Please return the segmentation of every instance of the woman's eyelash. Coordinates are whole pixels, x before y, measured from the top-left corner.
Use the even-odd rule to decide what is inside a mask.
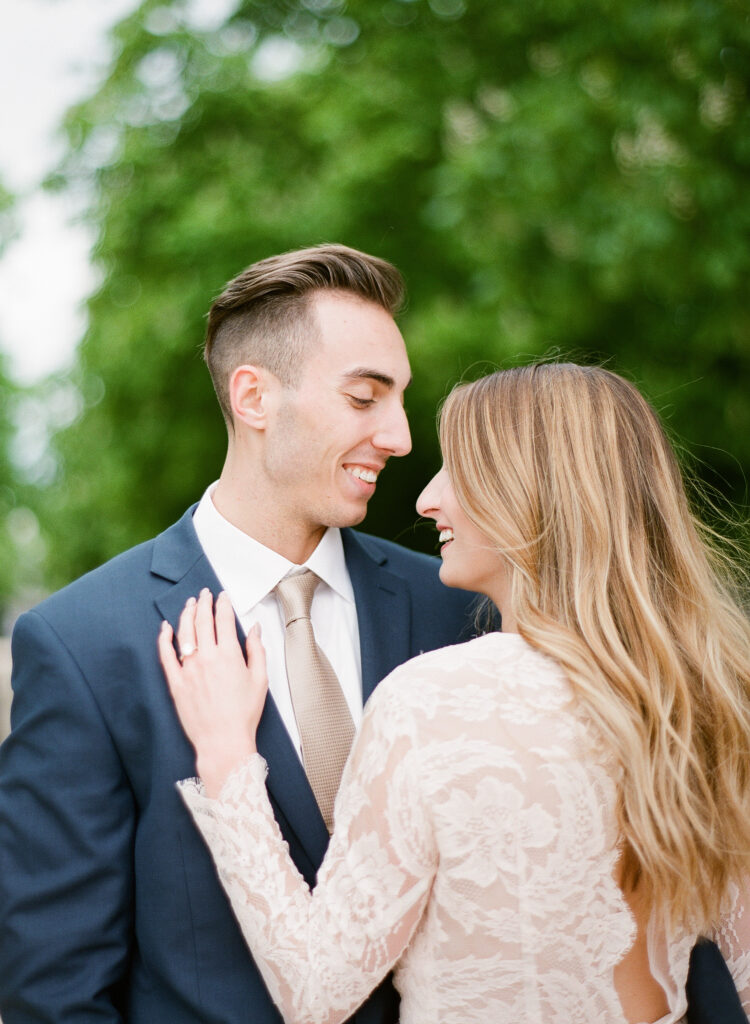
[[[367,399],[358,397],[353,395],[348,395],[349,399],[356,405],[363,408],[374,404],[375,399]]]

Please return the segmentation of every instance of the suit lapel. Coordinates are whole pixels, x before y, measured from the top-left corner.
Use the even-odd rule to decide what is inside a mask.
[[[346,560],[355,595],[360,641],[364,702],[380,680],[415,653],[410,646],[411,622],[410,598],[406,582],[385,569],[387,558],[366,538],[344,528],[342,535]],[[320,863],[328,845],[328,834],[302,766],[273,699],[269,693],[258,731],[258,749],[269,765],[268,788],[272,800],[309,859],[308,879]],[[203,551],[192,523],[193,505],[177,524],[155,539],[151,573],[165,581],[166,585],[155,601],[160,613],[175,629],[186,600],[206,586],[217,596],[221,585]],[[238,638],[244,647],[245,635],[238,621]]]
[[[257,747],[269,766],[268,789],[274,803],[310,859],[310,868],[306,874],[314,873],[323,857],[328,843],[328,833],[299,758],[270,692],[258,728]],[[193,506],[179,522],[156,539],[151,571],[172,584],[155,599],[160,613],[175,629],[186,600],[207,586],[216,597],[222,588],[199,542],[192,523]],[[238,638],[244,649],[245,634],[237,620]]]
[[[405,581],[389,572],[385,567],[387,559],[369,539],[344,528],[342,535],[347,565],[354,590],[360,639],[363,692],[363,702],[368,699],[378,682],[396,667],[412,656],[411,645],[411,608],[409,592]]]

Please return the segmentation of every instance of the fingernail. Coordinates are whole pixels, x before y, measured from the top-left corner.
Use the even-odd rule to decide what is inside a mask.
[[[261,638],[261,626],[259,622],[256,622],[251,629],[251,633],[259,639]]]
[[[170,624],[166,621],[168,620],[163,620],[161,624],[161,632],[165,632],[170,628]]]
[[[186,606],[191,606],[195,604],[196,603],[196,599],[193,595],[186,601]]]

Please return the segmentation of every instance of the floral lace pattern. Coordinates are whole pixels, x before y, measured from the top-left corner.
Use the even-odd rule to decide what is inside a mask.
[[[346,1020],[392,967],[401,994],[401,1024],[440,1024],[624,1022],[612,971],[633,943],[636,929],[631,913],[613,879],[618,856],[614,820],[615,792],[611,774],[582,716],[575,712],[570,688],[558,666],[515,635],[491,634],[465,644],[424,655],[393,672],[374,692],[347,766],[336,804],[334,834],[312,895],[290,859],[265,792],[266,763],[256,754],[229,778],[218,801],[206,798],[197,779],[181,783],[181,793],[209,847],[239,923],[272,997],[288,1023],[329,1024]],[[680,1021],[686,1010],[684,987],[694,935],[666,936],[651,920],[648,955],[669,999],[670,1012],[659,1024]],[[738,899],[717,936],[747,1008],[750,1002],[750,915]]]

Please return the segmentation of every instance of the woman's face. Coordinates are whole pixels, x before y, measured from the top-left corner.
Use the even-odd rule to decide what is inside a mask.
[[[472,522],[459,505],[446,469],[442,468],[421,493],[416,504],[419,515],[435,520],[440,536],[442,565],[439,578],[448,586],[480,592],[491,598],[502,613],[502,603],[506,603],[506,594],[509,574],[507,564],[491,540]],[[509,625],[504,621],[504,630]]]

